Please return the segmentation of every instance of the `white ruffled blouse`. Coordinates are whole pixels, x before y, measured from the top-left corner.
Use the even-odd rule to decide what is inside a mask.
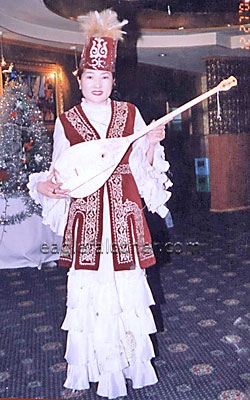
[[[130,167],[137,185],[140,195],[144,200],[149,210],[153,213],[158,213],[162,218],[166,217],[168,210],[166,203],[172,194],[167,189],[173,185],[171,181],[166,174],[169,168],[169,163],[165,160],[164,147],[158,143],[155,147],[154,158],[152,166],[148,161],[146,155],[149,145],[146,135],[133,142],[132,151],[129,160]],[[42,210],[43,223],[50,226],[53,231],[62,236],[64,231],[70,199],[53,199],[42,195],[37,192],[36,187],[37,182],[46,180],[56,161],[60,156],[70,145],[64,133],[64,129],[59,118],[56,119],[54,134],[54,147],[50,171],[30,174],[28,186],[30,195],[36,202],[42,204]],[[111,118],[111,104],[110,99],[106,105],[98,105],[94,106],[87,103],[83,99],[81,105],[90,122],[98,132],[102,138],[105,138],[108,124]],[[134,131],[136,133],[142,130],[146,125],[137,107],[136,112]]]

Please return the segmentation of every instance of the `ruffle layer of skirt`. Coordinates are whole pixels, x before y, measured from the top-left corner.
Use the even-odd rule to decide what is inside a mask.
[[[131,379],[133,388],[139,388],[157,383],[157,378],[150,361],[154,356],[153,347],[148,334],[156,332],[156,329],[149,306],[153,304],[153,299],[143,271],[138,269],[132,271],[120,271],[115,273],[115,280],[104,283],[93,281],[85,271],[76,271],[69,273],[68,284],[67,313],[61,329],[68,330],[67,344],[65,357],[68,363],[67,379],[64,386],[71,389],[80,390],[89,389],[89,382],[98,382],[97,394],[112,399],[127,394],[126,379]]]

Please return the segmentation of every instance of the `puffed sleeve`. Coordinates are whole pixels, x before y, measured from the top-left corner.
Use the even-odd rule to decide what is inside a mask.
[[[53,169],[55,161],[59,158],[60,154],[70,146],[69,142],[65,136],[63,127],[59,118],[57,118],[55,124],[55,128],[53,138],[54,145],[53,148],[52,161],[51,166],[49,170],[38,173],[31,174],[29,177],[29,181],[27,185],[31,197],[37,204],[41,204],[42,208],[42,213],[43,223],[50,226],[51,230],[62,236],[63,234],[67,218],[69,203],[70,202],[69,198],[61,199],[56,199],[50,198],[41,194],[37,191],[36,186],[39,181],[45,181]]]
[[[169,169],[170,166],[167,160],[165,160],[165,156],[164,147],[159,143],[155,145],[153,164],[150,164],[147,158],[147,152],[149,147],[149,143],[146,134],[133,143],[132,150],[129,160],[130,167],[138,188],[140,196],[143,198],[149,211],[158,213],[163,218],[167,216],[168,210],[166,203],[169,199],[172,193],[168,190],[172,185],[172,183],[166,173]],[[137,132],[143,129],[146,125],[138,109],[136,109],[136,114],[134,131]]]

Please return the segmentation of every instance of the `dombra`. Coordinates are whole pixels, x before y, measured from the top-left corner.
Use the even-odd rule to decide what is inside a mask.
[[[93,193],[101,187],[108,179],[120,161],[130,145],[137,139],[143,136],[153,129],[163,124],[167,124],[176,116],[214,94],[220,91],[226,91],[237,85],[237,81],[235,77],[231,76],[227,79],[223,80],[220,84],[176,109],[150,124],[146,128],[139,132],[126,137],[94,140],[77,144],[67,149],[55,163],[55,168],[58,181],[63,183],[62,188],[69,189],[71,197],[80,198],[85,197]]]

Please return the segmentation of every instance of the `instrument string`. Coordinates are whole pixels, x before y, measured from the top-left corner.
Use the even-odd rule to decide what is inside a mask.
[[[217,120],[220,121],[222,120],[221,111],[220,101],[219,94],[219,90],[217,93]]]

